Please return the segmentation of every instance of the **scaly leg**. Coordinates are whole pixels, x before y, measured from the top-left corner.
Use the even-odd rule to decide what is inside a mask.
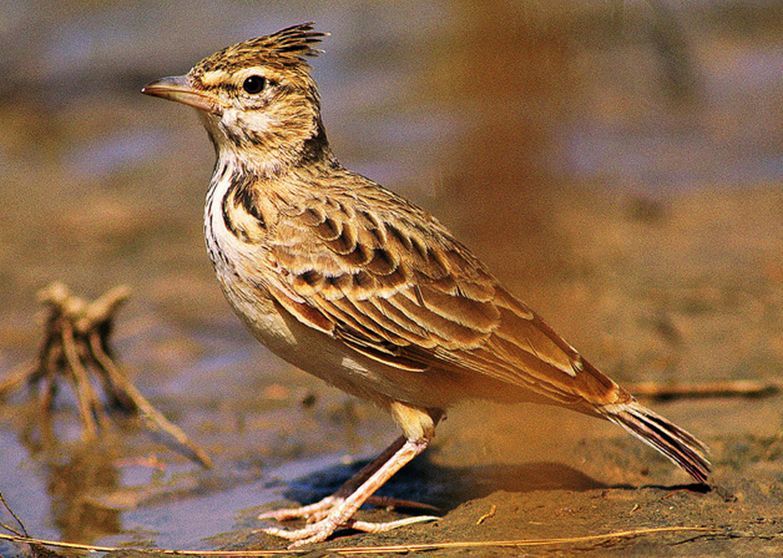
[[[357,510],[387,481],[400,469],[428,447],[430,436],[416,440],[407,440],[398,448],[399,440],[393,444],[382,456],[383,458],[391,449],[397,448],[390,457],[371,474],[344,500],[334,502],[325,517],[301,529],[291,530],[276,528],[262,529],[264,533],[294,541],[291,548],[325,540],[337,529],[343,527],[355,527],[360,530],[371,532],[385,531],[413,523],[437,520],[435,516],[419,516],[402,520],[376,524],[365,522],[357,522],[352,519]],[[369,469],[376,461],[364,468]]]
[[[333,495],[328,496],[317,502],[305,506],[267,511],[260,514],[257,519],[274,519],[278,521],[284,521],[299,518],[313,519],[316,521],[324,517],[332,507],[342,502],[349,496],[399,450],[405,444],[405,439],[402,435],[377,457],[345,482]]]

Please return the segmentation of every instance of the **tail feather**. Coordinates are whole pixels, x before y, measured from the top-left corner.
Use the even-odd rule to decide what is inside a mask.
[[[661,416],[634,401],[630,402],[605,406],[600,409],[601,414],[607,419],[623,428],[638,439],[656,449],[687,472],[699,483],[706,483],[712,466],[705,456],[708,450],[704,444],[692,435]]]

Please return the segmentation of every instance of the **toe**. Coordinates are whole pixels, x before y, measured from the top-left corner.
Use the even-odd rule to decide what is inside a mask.
[[[327,519],[300,529],[292,530],[281,528],[270,528],[260,529],[266,534],[292,541],[292,543],[288,548],[294,548],[309,544],[321,542],[325,540],[334,533],[338,526],[334,521]]]
[[[263,512],[256,517],[259,519],[272,519],[278,521],[283,521],[300,518],[308,518],[317,517],[316,521],[324,517],[335,504],[336,500],[332,495],[315,503],[303,506],[291,508],[285,508]]]
[[[325,541],[329,536],[333,533],[334,529],[329,530],[325,530],[317,533],[307,538],[303,539],[297,540],[288,546],[288,550],[299,548],[306,545],[313,544]]]
[[[296,529],[296,530],[281,528],[265,528],[261,529],[262,533],[292,541],[307,538],[310,534],[309,529]]]
[[[402,527],[419,523],[430,522],[439,520],[440,518],[436,516],[428,516],[415,516],[393,521],[377,523],[362,521],[353,521],[349,526],[356,530],[371,533],[378,533],[388,531]]]

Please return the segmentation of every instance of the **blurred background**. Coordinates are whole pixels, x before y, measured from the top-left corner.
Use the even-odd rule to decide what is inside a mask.
[[[102,542],[132,541],[174,545],[207,544],[202,538],[243,524],[236,511],[280,499],[290,479],[371,454],[397,436],[388,418],[282,363],[250,338],[224,302],[202,245],[202,205],[214,158],[211,146],[192,111],[140,95],[142,85],[160,76],[185,73],[197,60],[228,44],[307,20],[331,34],[313,65],[331,145],[343,163],[429,208],[490,265],[498,277],[600,367],[624,381],[780,377],[783,345],[783,2],[663,1],[395,2],[11,2],[0,7],[0,304],[0,373],[34,354],[38,337],[36,290],[56,279],[91,297],[121,282],[134,288],[133,300],[119,316],[118,352],[140,389],[214,455],[219,467],[207,475],[133,430],[115,430],[109,449],[90,450],[75,442],[79,427],[66,389],[58,407],[62,444],[51,449],[30,433],[22,399],[5,403],[0,431],[0,489],[35,534]],[[468,467],[473,464],[536,461],[541,455],[610,482],[644,477],[632,464],[597,460],[584,440],[607,437],[610,457],[629,450],[618,431],[545,409],[495,410],[490,421],[484,404],[453,413],[431,457],[432,467]],[[667,406],[667,412],[721,447],[724,432],[776,434],[781,426],[780,406],[702,403]],[[424,499],[445,491],[433,472]],[[663,463],[660,476],[677,475]],[[639,448],[640,463],[651,456]]]

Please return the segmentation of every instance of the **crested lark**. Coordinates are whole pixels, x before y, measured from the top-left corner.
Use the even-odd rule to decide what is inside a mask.
[[[285,360],[356,396],[364,397],[389,410],[404,434],[334,495],[312,505],[261,515],[279,520],[305,516],[311,523],[298,530],[268,529],[270,533],[289,539],[296,545],[321,541],[342,527],[378,532],[432,517],[419,517],[376,525],[352,519],[356,512],[391,476],[428,446],[445,408],[465,398],[535,402],[556,405],[616,423],[672,460],[699,482],[705,482],[710,471],[703,444],[687,432],[639,404],[631,395],[592,365],[525,304],[503,288],[489,270],[432,215],[376,183],[342,166],[330,150],[321,118],[319,94],[305,58],[319,53],[315,46],[324,35],[306,23],[230,46],[200,61],[186,75],[160,79],[145,86],[143,92],[197,108],[218,156],[206,198],[205,231],[208,252],[223,290],[232,307],[259,340]]]

